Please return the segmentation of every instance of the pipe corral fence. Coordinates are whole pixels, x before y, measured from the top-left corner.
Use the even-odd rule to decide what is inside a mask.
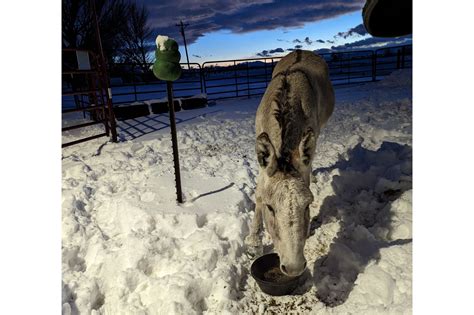
[[[83,49],[66,49],[62,49],[62,94],[63,102],[62,109],[63,121],[62,132],[67,132],[95,125],[103,125],[103,132],[71,141],[62,144],[62,147],[66,147],[105,136],[111,136],[112,141],[117,141],[116,124],[115,118],[113,113],[111,97],[109,91],[106,72],[106,67],[97,54],[89,50]],[[83,119],[88,115],[89,120],[80,122],[72,125],[64,125],[64,116],[78,116],[75,114],[82,114]],[[75,107],[65,107],[64,104],[65,99],[72,99]]]
[[[273,69],[276,64],[282,57],[265,57],[248,59],[207,61],[202,64],[194,63],[181,63],[183,70],[181,78],[173,83],[174,97],[179,98],[191,97],[200,94],[206,94],[208,100],[212,100],[263,95],[270,80]],[[405,45],[371,50],[324,53],[319,55],[325,59],[328,65],[332,83],[336,86],[341,85],[377,81],[390,74],[395,70],[412,67],[412,45]],[[156,79],[151,70],[152,63],[142,66],[129,63],[120,63],[110,66],[109,73],[114,106],[155,99],[166,99],[166,82]],[[63,109],[76,107],[74,99],[63,95]]]

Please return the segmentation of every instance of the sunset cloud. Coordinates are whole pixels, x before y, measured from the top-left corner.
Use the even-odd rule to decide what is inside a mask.
[[[345,39],[352,36],[356,35],[363,36],[368,34],[367,31],[363,25],[364,24],[360,24],[357,26],[352,28],[345,32],[339,32],[334,38],[341,37]]]
[[[265,50],[264,50],[256,54],[258,56],[263,57],[267,57],[272,55],[276,53],[282,53],[286,51],[282,48],[275,48],[277,49]]]

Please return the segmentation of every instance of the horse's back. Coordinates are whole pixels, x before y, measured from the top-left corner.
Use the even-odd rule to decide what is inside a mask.
[[[282,74],[301,71],[301,72],[305,73],[312,86],[314,95],[318,103],[318,112],[320,120],[320,127],[324,126],[334,110],[334,105],[335,101],[334,92],[329,76],[329,72],[327,64],[323,58],[310,51],[300,50],[296,50],[282,58],[276,65],[272,74],[272,78]]]

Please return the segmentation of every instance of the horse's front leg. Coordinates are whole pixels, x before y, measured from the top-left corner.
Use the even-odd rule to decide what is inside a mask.
[[[256,204],[254,216],[253,220],[251,224],[250,231],[249,235],[245,239],[245,243],[247,246],[247,251],[249,255],[254,256],[258,256],[262,255],[263,251],[262,239],[263,223],[262,210],[263,210],[261,198],[257,197],[256,200]]]

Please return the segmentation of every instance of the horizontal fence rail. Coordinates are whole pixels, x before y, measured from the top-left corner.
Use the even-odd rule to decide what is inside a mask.
[[[228,98],[247,97],[262,95],[271,79],[272,72],[276,64],[282,57],[263,57],[263,58],[211,61],[205,62],[201,65],[197,63],[182,63],[182,77],[173,83],[174,96],[183,98],[205,93],[209,101]],[[334,85],[353,84],[380,80],[395,70],[412,67],[412,45],[406,45],[372,50],[325,53],[319,54],[328,63],[330,78]],[[152,64],[141,65],[121,63],[111,66],[109,72],[114,106],[156,99],[164,99],[166,95],[166,82],[156,79],[151,69]],[[63,110],[69,110],[75,108],[73,95],[63,95]]]
[[[80,143],[112,134],[112,141],[116,141],[115,119],[112,112],[112,105],[107,96],[107,89],[105,71],[106,67],[95,53],[89,50],[68,48],[62,49],[62,82],[63,80],[62,93],[63,102],[62,109],[63,123],[72,121],[73,125],[62,125],[62,132],[68,132],[75,131],[75,140],[61,143],[63,148]],[[104,130],[97,134],[81,138],[83,129],[95,125],[103,125]],[[72,102],[73,106],[68,106],[68,101]],[[74,114],[82,112],[82,117]]]

